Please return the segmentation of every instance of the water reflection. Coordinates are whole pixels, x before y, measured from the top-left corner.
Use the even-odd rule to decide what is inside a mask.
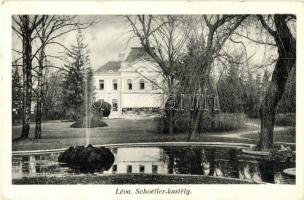
[[[168,174],[168,156],[162,148],[150,148],[120,148],[116,149],[116,148],[112,149],[115,159],[114,163],[110,170],[103,172],[106,173],[151,173]]]
[[[59,153],[50,153],[46,154],[28,155],[26,157],[25,155],[19,156],[13,156],[12,161],[12,168],[13,172],[12,175],[13,179],[17,178],[21,178],[27,176],[43,176],[55,174],[63,174],[64,172],[69,170],[68,168],[60,167],[58,161],[57,163],[57,159],[59,155]]]
[[[241,154],[240,150],[234,149],[191,147],[120,147],[111,149],[115,157],[115,161],[110,169],[106,171],[95,171],[94,174],[118,174],[131,173],[162,174],[182,174],[205,175],[253,180],[259,182],[264,182],[282,184],[295,184],[295,178],[285,176],[282,172],[284,168],[295,167],[295,163],[277,163],[262,161],[258,161],[251,158],[247,158]],[[46,154],[26,155],[14,155],[12,160],[13,168],[13,179],[16,179],[29,176],[62,176],[74,174],[86,173],[82,171],[57,162],[59,153],[44,153]]]

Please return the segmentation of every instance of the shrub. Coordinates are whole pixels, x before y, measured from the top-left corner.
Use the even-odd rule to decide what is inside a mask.
[[[245,118],[246,118],[245,114],[241,113],[221,113],[215,114],[214,119],[211,114],[212,113],[204,113],[200,124],[200,128],[201,132],[219,132],[237,130],[243,127],[244,126]],[[189,131],[191,125],[189,119],[189,114],[183,114],[176,118],[174,123],[174,127],[173,129],[174,133],[185,133]],[[160,119],[158,124],[158,128],[159,132],[168,133],[169,128],[169,124],[167,118],[165,117]]]
[[[64,113],[63,115],[62,111],[56,110],[50,110],[52,111],[48,111],[47,113],[45,112],[43,113],[42,120],[62,120],[64,117]]]
[[[108,117],[109,116],[111,112],[111,108],[112,108],[110,103],[103,101],[105,102],[102,102],[103,115],[104,117]]]
[[[107,102],[103,101],[104,102],[98,101],[97,101],[93,103],[94,113],[94,114],[98,115],[102,117],[108,117],[110,115],[111,111],[111,104]]]
[[[275,125],[280,126],[294,126],[295,128],[296,122],[296,114],[294,113],[278,113],[280,114],[276,114],[275,119]]]
[[[92,117],[90,121],[90,128],[99,127],[103,127],[108,126],[107,123],[106,123],[99,118],[97,117]],[[71,125],[71,128],[84,128],[85,126],[85,118],[81,118],[83,119],[80,119],[75,122]]]
[[[209,132],[216,131],[214,132],[229,131],[236,130],[241,128],[244,126],[245,118],[246,118],[245,114],[239,113],[221,113],[216,115],[214,121],[214,125],[210,125],[207,127],[207,131],[211,131]]]

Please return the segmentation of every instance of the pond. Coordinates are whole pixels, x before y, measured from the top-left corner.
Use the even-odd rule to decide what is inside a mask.
[[[106,174],[154,174],[165,175],[170,174],[181,175],[185,174],[190,175],[202,175],[250,180],[257,182],[263,182],[279,184],[295,184],[295,178],[283,174],[283,169],[295,167],[295,162],[282,163],[259,160],[242,154],[241,148],[234,148],[228,147],[224,148],[208,146],[150,146],[141,147],[135,146],[111,146],[110,149],[115,157],[115,161],[109,170],[105,171],[99,171],[89,172],[94,175],[98,176]],[[58,177],[76,175],[88,173],[76,168],[57,162],[60,152],[39,152],[24,154],[14,154],[12,158],[12,175],[13,179],[19,179],[25,177],[39,177],[43,176],[50,177]]]

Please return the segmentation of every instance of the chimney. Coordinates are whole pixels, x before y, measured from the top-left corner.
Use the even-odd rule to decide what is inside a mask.
[[[125,60],[125,54],[123,53],[119,53],[118,58],[118,60],[122,62],[123,61]]]

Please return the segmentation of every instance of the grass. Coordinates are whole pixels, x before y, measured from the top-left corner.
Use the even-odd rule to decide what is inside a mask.
[[[238,130],[244,128],[245,124],[245,115],[241,113],[222,113],[220,114],[215,116],[214,123],[214,128],[211,127],[211,122],[207,130],[214,132],[218,132],[229,131]]]
[[[107,123],[106,123],[103,121],[97,118],[91,118],[90,123],[90,127],[94,128],[99,127],[103,127],[108,126]],[[81,118],[83,119],[80,119],[77,121],[73,123],[72,123],[70,127],[75,128],[82,128],[84,127],[86,118]]]
[[[13,126],[12,133],[13,131],[13,150],[45,149],[54,148],[59,148],[71,146],[76,145],[85,145],[85,130],[77,128],[70,128],[72,122],[49,121],[42,124],[42,139],[38,140],[34,140],[34,124],[31,125],[30,134],[30,138],[25,140],[14,140],[20,136],[21,132],[21,126]],[[129,142],[144,141],[153,136],[151,140],[156,140],[161,136],[155,133],[155,122],[146,120],[135,120],[113,119],[105,119],[104,121],[109,125],[105,127],[90,128],[90,140],[92,144],[105,144],[114,143]]]
[[[90,128],[90,143],[93,145],[102,144],[125,143],[152,142],[183,142],[187,141],[188,135],[184,133],[170,135],[168,134],[162,134],[157,131],[157,120],[155,119],[136,120],[124,119],[105,119],[104,121],[109,125],[105,127]],[[85,145],[85,133],[84,129],[74,128],[70,127],[73,122],[50,121],[42,123],[42,139],[38,140],[34,139],[34,124],[31,125],[30,134],[30,139],[20,140],[16,139],[21,136],[21,125],[15,126],[12,127],[12,133],[13,143],[12,147],[13,151],[47,149],[64,148],[77,145]],[[207,133],[201,134],[199,141],[208,142],[224,142],[247,143],[255,144],[258,136],[257,130],[259,130],[257,126],[248,125],[236,131],[218,132]],[[275,132],[275,140],[283,142],[295,142],[295,133],[290,134],[286,131],[280,132]],[[252,123],[256,121],[248,121]]]
[[[295,128],[293,127],[288,127],[288,128],[281,130],[274,131],[274,142],[282,142],[291,143],[295,143],[296,133]],[[258,140],[258,134],[253,134],[247,133],[249,134],[244,134],[243,137],[248,138],[254,140],[254,142],[257,142]]]
[[[165,175],[133,174],[127,175],[129,174],[123,174],[121,175],[104,175],[100,176],[88,175],[75,176],[61,177],[30,177],[32,178],[25,177],[21,179],[13,179],[13,184],[60,184],[58,185],[65,184],[97,184],[253,184],[253,182],[247,181],[243,181],[238,179],[224,178],[215,177],[207,176],[197,176],[185,175],[179,176]]]
[[[281,113],[277,114],[276,113],[275,121],[275,125],[280,126],[291,126],[295,127],[296,125],[296,114],[294,113],[285,113],[283,114]]]
[[[221,132],[236,131],[245,127],[246,116],[242,113],[221,113],[215,114],[214,118],[210,113],[204,113],[204,115],[199,123],[203,126],[201,126],[201,129],[206,131],[209,132]],[[188,113],[178,117],[175,122],[174,132],[177,133],[183,133],[189,130],[189,125],[191,124],[189,121],[189,113]],[[168,133],[169,131],[169,121],[167,120],[161,121],[160,119],[158,126],[159,126],[159,130],[164,129],[164,132]]]

